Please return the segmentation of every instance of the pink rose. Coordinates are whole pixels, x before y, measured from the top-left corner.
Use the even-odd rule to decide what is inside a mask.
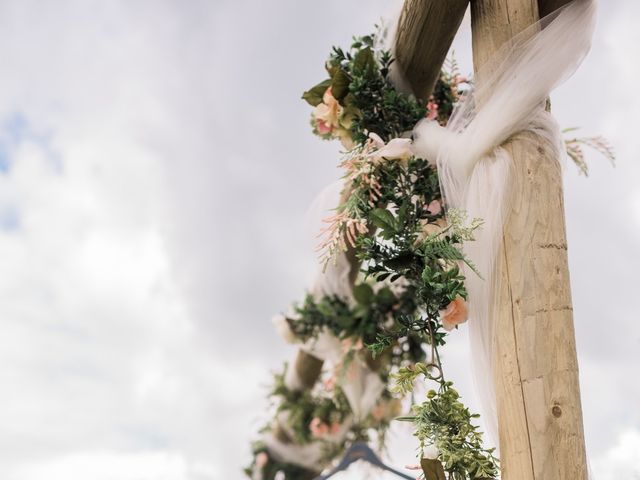
[[[439,200],[434,200],[427,205],[427,209],[431,215],[438,215],[442,210],[441,204]]]
[[[439,312],[442,324],[446,331],[450,331],[459,324],[463,323],[467,320],[468,310],[465,300],[459,296],[447,306],[446,309]]]
[[[339,432],[341,428],[341,424],[336,422],[335,422],[331,424],[330,429],[330,434],[335,435]]]
[[[267,453],[263,451],[257,454],[255,459],[255,463],[256,467],[260,469],[264,467],[268,462],[269,461],[269,457]]]
[[[316,127],[319,133],[322,135],[330,134],[332,130],[333,129],[322,120],[318,119],[316,121]]]
[[[430,100],[427,105],[427,114],[426,118],[429,120],[436,120],[438,117],[438,104],[432,100]]]

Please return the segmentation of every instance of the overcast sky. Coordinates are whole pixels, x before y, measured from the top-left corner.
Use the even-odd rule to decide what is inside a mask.
[[[347,46],[351,35],[371,32],[372,25],[394,5],[396,0],[328,0],[324,2],[236,0],[66,0],[62,1],[0,0],[0,399],[0,477],[5,480],[238,480],[249,455],[249,444],[262,420],[269,374],[294,353],[272,331],[269,318],[303,296],[316,262],[302,228],[304,212],[318,191],[338,177],[338,146],[313,138],[308,125],[309,108],[299,98],[302,91],[325,77],[322,66],[332,44]],[[603,2],[594,48],[581,70],[553,96],[553,110],[564,127],[582,126],[585,134],[604,133],[617,148],[618,167],[590,155],[591,175],[585,179],[570,164],[564,173],[569,250],[587,444],[596,479],[640,478],[637,460],[640,449],[640,316],[637,311],[640,262],[640,166],[637,119],[640,97],[635,93],[640,71],[640,3],[633,0]],[[463,327],[444,352],[449,376],[455,379],[469,404],[475,404],[468,371],[466,332]],[[391,449],[397,466],[412,461],[414,444],[409,431],[396,428]],[[471,71],[469,26],[465,24],[454,46],[465,71]]]

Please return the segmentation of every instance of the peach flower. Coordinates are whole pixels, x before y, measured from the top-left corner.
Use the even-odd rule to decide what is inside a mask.
[[[320,418],[316,417],[312,419],[309,425],[309,429],[313,437],[319,438],[325,436],[330,432],[329,427],[326,423],[322,422]]]
[[[328,435],[335,435],[339,433],[341,429],[342,425],[340,423],[336,422],[331,423],[330,425],[326,423],[321,421],[317,416],[309,423],[309,428],[313,437],[318,438],[324,437]]]
[[[336,128],[339,126],[339,119],[342,114],[342,108],[338,102],[332,94],[331,87],[329,87],[325,92],[323,96],[323,102],[319,104],[315,107],[314,114],[316,121],[316,127],[321,134],[329,134]]]
[[[268,463],[269,459],[269,457],[267,453],[263,451],[257,454],[255,460],[255,464],[257,468],[262,468]]]
[[[465,300],[459,296],[447,306],[446,309],[439,312],[442,324],[446,331],[450,331],[459,324],[466,322],[468,315],[468,309]]]

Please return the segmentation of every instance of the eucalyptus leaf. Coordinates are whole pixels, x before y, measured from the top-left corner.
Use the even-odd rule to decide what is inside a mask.
[[[302,98],[314,107],[322,103],[323,97],[326,91],[331,85],[331,80],[327,79],[313,87],[309,90],[303,93]]]
[[[350,79],[346,72],[342,69],[337,69],[331,80],[332,95],[341,103],[341,102],[348,93],[349,95],[349,89]]]

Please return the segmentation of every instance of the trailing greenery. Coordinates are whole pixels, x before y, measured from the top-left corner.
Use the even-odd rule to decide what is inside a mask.
[[[461,403],[459,394],[452,386],[452,382],[442,382],[438,391],[429,389],[426,401],[413,407],[413,416],[397,418],[400,420],[409,421],[413,423],[415,430],[414,434],[419,440],[421,450],[428,446],[434,446],[439,451],[439,457],[448,476],[449,480],[484,479],[496,479],[499,474],[498,460],[493,455],[494,449],[484,449],[482,441],[482,434],[472,422],[480,416],[473,414]],[[406,385],[410,381],[406,378],[402,379],[402,372],[399,376],[399,383]]]
[[[327,330],[340,339],[351,339],[351,343],[363,342],[367,344],[374,343],[379,336],[385,332],[388,325],[402,322],[405,317],[414,313],[416,308],[414,289],[404,287],[397,295],[386,285],[376,291],[366,281],[356,285],[353,290],[355,304],[352,308],[343,300],[335,296],[327,296],[316,302],[310,294],[306,298],[304,304],[296,308],[296,318],[290,321],[292,331],[302,340],[308,340]],[[400,336],[387,344],[379,353],[386,351],[385,357],[387,361],[385,367],[377,370],[384,379],[389,368],[394,365],[399,365],[405,362],[416,362],[424,359],[425,353],[422,347],[423,339],[416,333],[407,331],[406,335]],[[398,348],[389,348],[394,345]]]
[[[324,139],[339,139],[347,151],[340,165],[344,172],[346,200],[328,220],[320,248],[326,265],[348,251],[362,262],[362,274],[353,289],[353,300],[331,295],[318,298],[309,294],[285,320],[287,337],[294,337],[301,342],[311,342],[321,334],[329,333],[343,341],[344,355],[340,367],[343,375],[351,362],[363,362],[386,383],[393,377],[396,386],[383,392],[371,415],[348,426],[347,434],[332,442],[327,434],[347,424],[352,411],[340,385],[346,379],[333,371],[328,378],[329,383],[308,391],[287,389],[283,375],[276,375],[271,395],[278,421],[284,421],[295,445],[323,444],[321,464],[337,457],[348,442],[370,438],[373,431],[381,442],[391,419],[399,415],[399,399],[409,395],[420,376],[438,384],[437,390],[430,390],[424,402],[412,406],[412,414],[399,419],[412,422],[421,447],[434,446],[450,480],[493,479],[499,477],[498,461],[482,443],[482,434],[473,423],[478,417],[465,407],[452,383],[445,379],[439,352],[449,332],[466,320],[466,291],[463,271],[479,274],[463,253],[463,243],[473,241],[474,231],[482,225],[480,219],[467,219],[464,212],[448,209],[442,203],[437,172],[427,160],[414,157],[408,147],[410,134],[416,123],[425,117],[445,125],[473,82],[461,75],[454,57],[447,61],[429,99],[419,99],[395,89],[389,77],[394,60],[390,52],[379,48],[377,34],[354,38],[349,49],[334,47],[325,65],[328,77],[304,93],[302,98],[312,106],[311,124],[314,133]],[[254,444],[254,458],[245,473],[256,480],[297,480],[312,479],[318,473],[275,460],[264,442]],[[567,152],[582,172],[588,173],[582,146],[591,146],[613,161],[614,156],[610,145],[600,137],[566,140]],[[273,431],[276,421],[263,428],[263,432]]]

